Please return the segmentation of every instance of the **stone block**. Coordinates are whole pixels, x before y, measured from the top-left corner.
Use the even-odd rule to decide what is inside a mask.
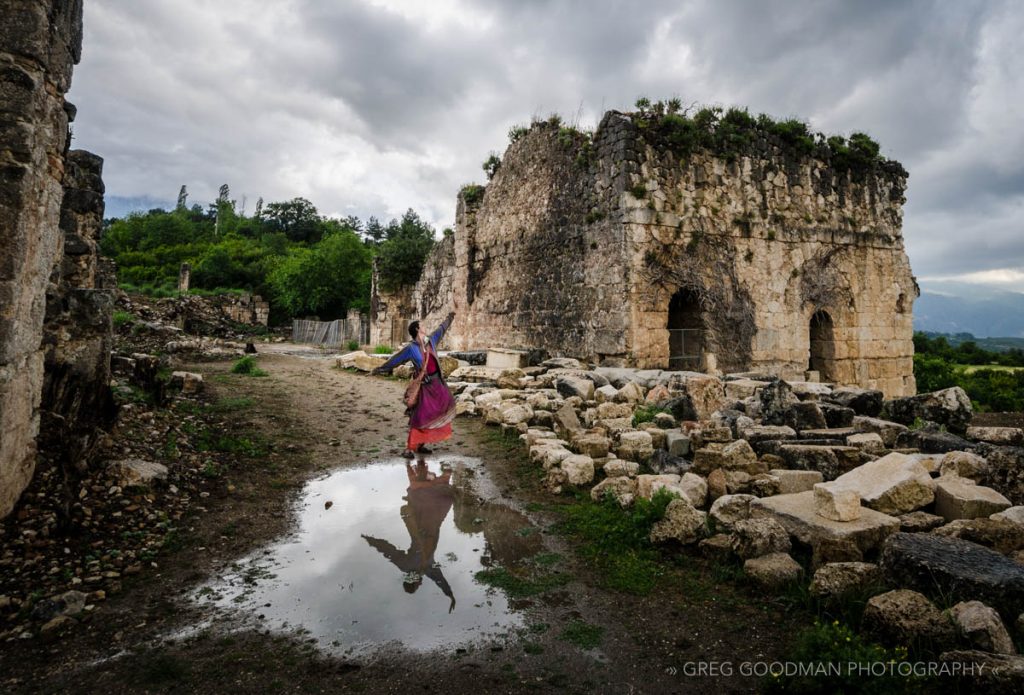
[[[841,522],[827,519],[817,514],[813,491],[751,500],[750,513],[752,517],[770,516],[775,518],[786,528],[789,533],[803,543],[813,547],[823,540],[849,540],[863,552],[868,552],[877,547],[890,535],[899,529],[899,519],[870,509],[862,509],[861,517],[853,521]]]
[[[958,478],[939,478],[935,487],[935,512],[948,521],[956,519],[970,519],[989,516],[1010,508],[1011,504],[1008,499],[993,489],[966,482]]]
[[[789,470],[787,469],[773,469],[768,472],[778,479],[778,494],[790,494],[812,490],[816,484],[823,482],[823,477],[820,471]]]
[[[818,483],[813,488],[816,513],[827,519],[844,522],[857,520],[861,515],[860,495],[854,490],[840,487],[833,483]]]
[[[846,489],[856,491],[865,506],[885,514],[896,515],[914,511],[931,503],[935,497],[935,484],[928,472],[916,461],[902,454],[892,453],[882,458],[866,463],[839,477],[834,482],[836,489]]]

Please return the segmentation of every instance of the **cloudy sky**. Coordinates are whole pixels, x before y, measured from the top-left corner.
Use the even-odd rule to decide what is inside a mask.
[[[70,98],[79,108],[74,144],[103,155],[110,211],[172,203],[181,184],[188,184],[191,202],[208,203],[223,182],[250,213],[258,196],[270,201],[306,196],[325,214],[394,217],[411,206],[439,227],[453,223],[456,190],[465,183],[484,179],[480,165],[490,151],[504,151],[509,127],[556,112],[584,127],[593,127],[605,109],[630,107],[638,96],[750,107],[750,111],[806,118],[816,130],[844,133],[863,129],[881,142],[884,155],[901,160],[911,173],[904,229],[912,264],[924,287],[1024,290],[1024,5],[1010,0],[807,0],[582,1],[486,0],[137,0],[86,0],[86,42]]]

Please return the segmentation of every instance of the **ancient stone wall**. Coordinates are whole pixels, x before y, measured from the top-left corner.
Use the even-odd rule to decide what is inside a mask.
[[[42,389],[44,356],[41,346],[47,286],[55,264],[63,258],[63,235],[59,227],[69,119],[74,110],[63,98],[70,85],[73,65],[80,59],[82,28],[81,0],[0,0],[0,140],[0,247],[5,251],[0,257],[0,516],[7,514],[30,479],[35,465],[35,440],[39,426],[38,408]]]
[[[761,133],[738,154],[727,159],[702,150],[683,158],[653,140],[629,115],[609,112],[590,141],[577,132],[548,123],[535,124],[524,137],[509,146],[493,179],[482,195],[460,196],[452,251],[434,253],[403,308],[429,325],[453,308],[458,314],[450,336],[453,349],[493,347],[534,348],[611,365],[669,368],[672,342],[684,333],[699,336],[695,367],[709,371],[761,371],[793,378],[815,372],[822,380],[881,389],[890,397],[913,393],[912,304],[918,293],[903,246],[901,228],[906,172],[895,162],[882,162],[867,171],[842,170],[815,156],[797,154],[767,133]]]

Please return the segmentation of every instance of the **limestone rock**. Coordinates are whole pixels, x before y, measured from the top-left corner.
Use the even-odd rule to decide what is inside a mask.
[[[363,372],[368,373],[381,366],[386,362],[389,357],[388,355],[368,355],[364,353],[361,355],[357,354],[351,361],[351,366]]]
[[[959,538],[973,542],[995,550],[1003,554],[1009,554],[1017,551],[1024,550],[1024,527],[1003,519],[989,518],[974,518],[972,519],[957,519],[935,529],[934,534],[948,537]]]
[[[809,590],[812,595],[824,598],[838,598],[867,591],[874,586],[881,585],[882,575],[880,568],[876,564],[861,562],[836,562],[822,565],[815,571]]]
[[[727,561],[732,557],[731,538],[729,534],[719,533],[699,541],[698,547],[702,555],[709,558],[721,561]]]
[[[592,400],[594,395],[595,387],[594,382],[582,377],[575,377],[566,375],[557,377],[554,382],[554,386],[560,395],[565,398],[576,396],[585,400]]]
[[[576,486],[581,486],[589,484],[593,481],[595,473],[594,461],[591,457],[583,455],[573,455],[563,459],[560,464],[561,469],[566,473],[566,481],[569,485]]]
[[[662,488],[668,488],[672,491],[676,491],[680,478],[678,474],[668,474],[654,475],[646,474],[637,476],[637,492],[638,496],[644,499],[650,500],[657,491]]]
[[[858,416],[853,419],[852,425],[857,431],[864,432],[873,432],[880,435],[886,448],[893,448],[896,444],[899,435],[907,432],[909,427],[898,423],[873,417],[862,416]]]
[[[1024,445],[1024,429],[1015,427],[981,427],[973,426],[967,428],[966,435],[968,439],[1001,445],[1019,446]]]
[[[1016,650],[1009,634],[998,613],[990,607],[979,601],[966,601],[954,605],[950,610],[950,615],[959,634],[972,646],[983,651],[1001,654],[1016,654]]]
[[[897,585],[913,589],[942,600],[980,600],[994,607],[1004,615],[1015,616],[1024,610],[1024,566],[980,545],[965,540],[928,534],[910,534],[901,532],[892,535],[883,546],[880,563],[888,579]]]
[[[953,433],[965,433],[973,414],[970,399],[961,387],[955,386],[934,392],[894,399],[885,403],[885,409],[892,420],[909,425],[918,419],[944,425]]]
[[[828,427],[823,413],[818,404],[812,401],[803,401],[790,405],[785,412],[784,417],[784,423],[797,431],[812,429],[819,429]]]
[[[616,459],[611,460],[604,464],[603,471],[607,477],[617,477],[624,476],[633,478],[637,476],[639,469],[639,463]]]
[[[733,552],[742,559],[756,558],[771,553],[787,553],[792,549],[788,533],[777,521],[771,518],[739,519],[733,526],[730,542]]]
[[[846,386],[833,389],[831,393],[825,396],[825,400],[840,406],[852,409],[858,415],[876,417],[881,413],[883,402],[883,395],[881,391]]]
[[[182,394],[190,395],[199,393],[202,391],[204,383],[202,375],[194,372],[178,371],[174,371],[171,375],[171,385],[181,389]]]
[[[856,490],[837,486],[833,483],[818,483],[813,488],[816,513],[827,519],[844,522],[858,519],[861,514],[860,496]]]
[[[137,486],[146,486],[159,481],[166,481],[168,474],[166,465],[135,458],[112,462],[108,464],[108,472],[118,480],[118,484],[122,487]]]
[[[906,589],[898,589],[875,596],[868,601],[863,613],[862,624],[865,631],[887,644],[894,645],[903,645],[923,642],[941,647],[954,644],[955,634],[953,626],[943,613],[925,596],[918,592]]]
[[[932,530],[943,525],[945,521],[942,517],[922,511],[917,511],[899,516],[900,524],[900,530],[908,532],[924,532]]]
[[[1019,526],[1024,527],[1024,506],[1014,506],[1007,509],[991,515],[992,519],[1011,522]]]
[[[863,509],[860,518],[854,521],[840,522],[824,518],[816,513],[813,491],[751,500],[750,513],[752,517],[770,516],[778,520],[790,534],[806,545],[814,547],[824,539],[849,540],[864,553],[878,546],[890,535],[896,532],[899,527],[898,519],[867,508]]]
[[[847,446],[856,447],[868,452],[876,453],[880,453],[885,450],[885,446],[879,434],[871,432],[866,432],[846,436],[846,442]]]
[[[780,379],[776,379],[761,388],[760,395],[761,414],[765,424],[772,425],[785,425],[785,415],[790,405],[799,401],[792,393],[792,390],[788,384]]]
[[[618,390],[613,399],[616,403],[627,403],[631,404],[643,402],[644,397],[644,392],[641,386],[634,381],[630,381]]]
[[[773,469],[768,472],[778,479],[778,494],[790,494],[812,490],[816,484],[823,482],[823,475],[818,471],[814,471],[779,469]]]
[[[774,590],[782,588],[789,584],[799,581],[803,574],[803,568],[791,557],[785,553],[773,553],[746,560],[744,564],[744,573],[756,584],[767,589]]]
[[[895,515],[914,511],[932,502],[935,497],[935,484],[926,470],[916,461],[900,453],[892,453],[884,457],[867,463],[837,478],[834,483],[835,487],[856,491],[865,506],[885,514]]]
[[[591,490],[591,499],[599,502],[608,497],[615,499],[621,506],[626,507],[632,505],[637,493],[637,484],[635,480],[629,477],[620,476],[607,478],[596,485]]]
[[[796,444],[786,444],[780,447],[779,452],[785,462],[787,467],[791,469],[815,471],[820,472],[825,480],[833,480],[840,476],[844,471],[841,466],[833,447],[827,446]]]
[[[571,445],[574,450],[581,454],[587,455],[595,459],[607,457],[611,446],[611,440],[603,435],[594,433],[585,433],[572,438]]]
[[[653,445],[651,435],[643,431],[635,431],[631,432],[622,432],[615,453],[621,458],[642,463],[649,459],[653,452]]]
[[[678,457],[684,457],[689,454],[691,441],[690,437],[678,431],[670,431],[666,433],[666,448],[670,455]]]
[[[977,482],[984,479],[989,470],[988,462],[982,457],[974,453],[963,451],[949,451],[942,456],[939,469],[941,476],[967,478]]]
[[[935,492],[935,512],[950,522],[955,519],[970,519],[989,516],[1012,507],[1010,501],[993,489],[965,482],[958,478],[940,478],[937,482]]]
[[[711,506],[709,514],[714,523],[715,528],[720,531],[732,531],[736,523],[750,518],[750,503],[756,499],[753,495],[745,494],[733,494],[718,497]]]
[[[705,523],[707,514],[694,508],[688,501],[681,499],[673,499],[666,508],[665,517],[653,525],[650,535],[651,543],[658,543],[673,540],[685,544],[693,543],[697,541],[703,536],[706,529]]]

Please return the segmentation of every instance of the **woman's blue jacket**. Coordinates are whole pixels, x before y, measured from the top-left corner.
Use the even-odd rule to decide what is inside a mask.
[[[404,348],[389,358],[377,371],[388,373],[411,359],[417,370],[422,369],[423,361],[423,355],[417,342],[411,340]],[[436,346],[443,338],[454,317],[450,316],[427,338],[436,351]]]

